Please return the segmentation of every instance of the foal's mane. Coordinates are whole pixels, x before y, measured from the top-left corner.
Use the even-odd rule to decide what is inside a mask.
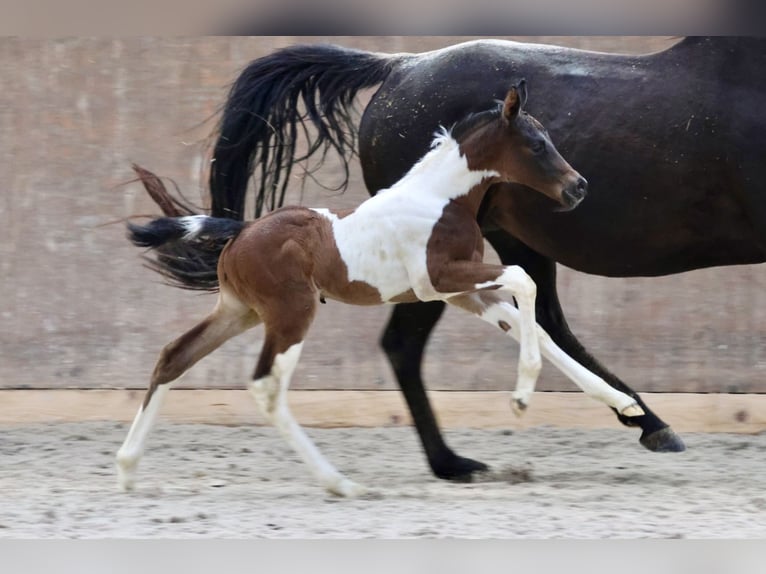
[[[458,145],[461,138],[470,132],[481,127],[486,124],[499,118],[502,112],[502,108],[503,102],[498,101],[498,107],[478,112],[471,113],[454,123],[450,129],[441,126],[435,131],[431,145],[431,150],[435,150],[442,147],[450,142],[454,145]]]
[[[466,134],[490,122],[498,119],[502,112],[502,102],[498,102],[498,105],[494,108],[472,113],[457,121],[448,132],[452,138],[458,141]]]

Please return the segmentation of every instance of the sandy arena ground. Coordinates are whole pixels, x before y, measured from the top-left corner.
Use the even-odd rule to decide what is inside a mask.
[[[482,459],[496,468],[482,483],[454,484],[437,480],[428,473],[413,429],[407,427],[372,429],[307,429],[328,457],[350,477],[370,487],[375,493],[362,499],[340,499],[326,494],[270,427],[158,424],[139,470],[137,490],[129,495],[118,491],[112,459],[128,428],[124,423],[87,422],[1,427],[0,454],[0,537],[155,537],[382,538],[453,537],[482,538],[637,538],[753,538],[766,536],[766,435],[686,434],[687,452],[674,455],[655,455],[638,446],[636,433],[629,430],[570,430],[546,427],[523,431],[469,430],[448,432],[448,441],[460,452]]]

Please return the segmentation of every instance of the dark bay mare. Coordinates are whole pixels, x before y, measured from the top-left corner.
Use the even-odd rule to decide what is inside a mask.
[[[164,348],[154,370],[149,389],[116,459],[121,487],[132,489],[135,473],[150,430],[170,385],[184,372],[229,339],[263,323],[265,330],[263,347],[249,388],[265,418],[271,422],[329,492],[346,497],[362,493],[364,488],[346,478],[325,459],[291,414],[286,394],[306,336],[320,302],[328,298],[355,305],[439,301],[464,309],[520,342],[520,355],[513,404],[519,413],[528,406],[541,366],[541,352],[586,391],[627,417],[644,415],[634,398],[611,387],[602,379],[579,376],[578,366],[535,324],[535,284],[521,267],[483,263],[484,244],[476,216],[490,187],[500,182],[518,182],[546,196],[562,209],[573,210],[586,195],[587,182],[559,155],[543,127],[521,108],[527,95],[524,82],[510,88],[504,99],[481,113],[467,115],[449,131],[444,129],[433,138],[431,148],[400,180],[353,209],[336,211],[295,206],[283,207],[251,222],[199,215],[182,215],[172,202],[146,188],[167,215],[143,225],[129,224],[129,236],[134,244],[155,250],[150,266],[184,288],[218,291],[217,305],[207,317]],[[147,183],[146,172],[136,167],[139,176]]]
[[[766,105],[766,38],[711,37],[684,39],[665,51],[637,57],[502,41],[477,41],[422,54],[381,54],[328,46],[291,46],[251,62],[236,81],[224,106],[211,174],[212,215],[242,219],[248,181],[255,172],[257,215],[263,207],[280,205],[293,161],[299,160],[295,144],[307,123],[317,131],[308,133],[308,156],[336,150],[348,166],[357,142],[351,107],[358,90],[381,84],[363,114],[358,130],[358,150],[366,185],[372,194],[398,180],[427,149],[431,132],[501,97],[509,79],[526,77],[537,93],[528,110],[547,126],[562,154],[590,181],[590,197],[575,212],[556,212],[551,201],[520,185],[498,184],[489,191],[477,216],[483,233],[505,264],[520,264],[538,284],[537,320],[559,346],[583,366],[636,399],[646,414],[630,419],[617,414],[623,424],[641,427],[640,443],[652,451],[681,451],[684,442],[622,381],[593,358],[569,330],[556,291],[556,261],[583,272],[615,277],[656,276],[713,266],[754,263],[766,261]],[[381,340],[413,416],[432,471],[441,478],[467,479],[484,464],[455,454],[444,442],[424,389],[420,367],[427,338],[445,308],[442,302],[397,305]]]

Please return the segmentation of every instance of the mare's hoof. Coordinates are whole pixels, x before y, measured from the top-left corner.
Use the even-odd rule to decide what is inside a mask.
[[[437,478],[458,482],[473,482],[475,473],[488,472],[489,468],[485,463],[468,458],[463,457],[453,454],[448,461],[444,461],[431,469]]]
[[[649,434],[641,434],[640,442],[644,447],[653,452],[682,452],[687,450],[683,441],[669,426]]]

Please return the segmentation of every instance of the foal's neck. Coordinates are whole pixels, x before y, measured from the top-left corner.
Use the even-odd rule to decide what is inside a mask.
[[[459,143],[445,132],[435,139],[434,148],[420,159],[401,180],[390,189],[400,189],[406,194],[415,193],[421,196],[434,196],[444,200],[452,200],[465,206],[476,216],[482,200],[494,177],[499,176],[498,172],[491,170],[470,170],[468,164],[468,159],[462,154]]]
[[[480,182],[473,187],[466,193],[452,200],[454,203],[461,206],[469,212],[474,219],[477,217],[481,204],[489,188],[493,183],[490,177],[484,177]]]

